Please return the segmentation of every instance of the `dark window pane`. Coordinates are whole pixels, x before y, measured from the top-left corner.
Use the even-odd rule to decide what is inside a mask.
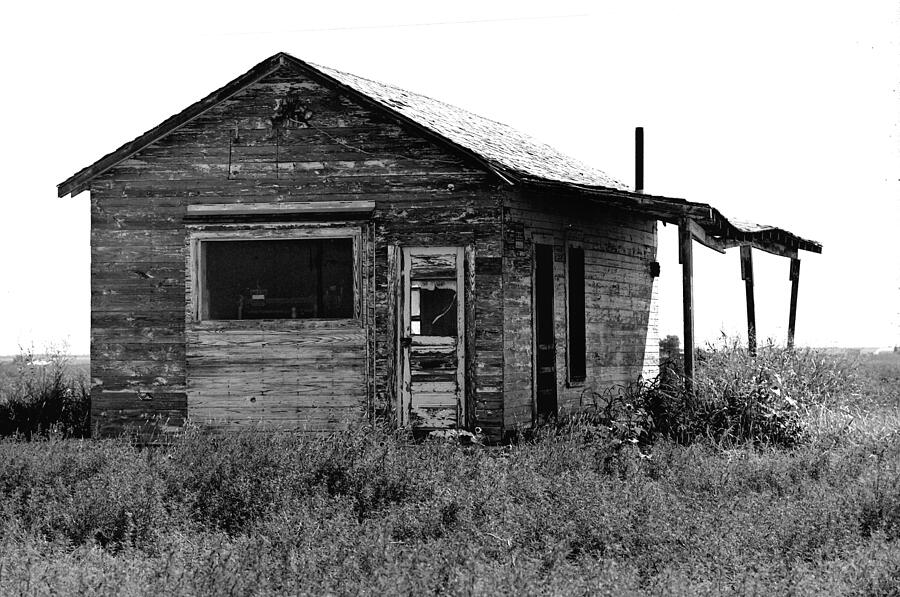
[[[438,336],[450,336],[455,337],[457,333],[457,292],[455,288],[455,282],[430,281],[414,282],[411,291],[411,333],[415,335]]]
[[[570,247],[568,253],[568,294],[569,346],[569,370],[570,379],[574,381],[584,380],[586,376],[586,341],[585,318],[585,288],[584,249],[579,247]]]
[[[553,249],[551,245],[535,244],[535,282],[536,288],[534,294],[536,318],[537,340],[538,345],[549,346],[553,345],[555,341],[554,326],[554,294],[553,271]]]
[[[280,319],[303,318],[349,318],[353,316],[353,261],[351,239],[302,239],[304,240],[205,241],[203,249],[205,254],[204,303],[204,319]]]
[[[556,360],[557,351],[554,326],[555,311],[554,302],[554,271],[553,246],[535,242],[534,249],[534,286],[533,293],[536,340],[535,373],[537,413],[540,419],[557,415]]]

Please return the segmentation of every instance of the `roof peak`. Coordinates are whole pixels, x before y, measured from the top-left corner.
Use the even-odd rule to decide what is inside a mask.
[[[386,112],[433,140],[464,156],[476,161],[505,180],[523,177],[549,181],[628,191],[627,186],[599,170],[572,158],[520,131],[500,122],[483,117],[448,103],[414,92],[329,67],[305,62],[281,50],[261,62],[223,87],[97,161],[58,185],[58,195],[75,194],[87,188],[91,180],[221,102],[260,80],[278,68],[289,67],[317,79],[319,83],[334,86],[372,108]]]

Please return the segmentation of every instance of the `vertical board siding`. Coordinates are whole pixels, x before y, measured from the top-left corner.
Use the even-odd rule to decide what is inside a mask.
[[[505,396],[504,424],[507,429],[532,425],[533,412],[533,369],[532,286],[532,242],[552,243],[554,259],[554,318],[557,347],[557,398],[560,412],[582,409],[594,404],[595,396],[612,387],[655,376],[658,366],[656,283],[650,272],[650,263],[656,260],[656,220],[607,209],[576,199],[558,199],[527,192],[523,194],[506,194],[503,203],[504,364],[503,389]],[[566,352],[568,347],[566,265],[566,241],[571,241],[584,248],[586,352],[586,379],[582,382],[570,382],[566,366]]]
[[[502,427],[502,334],[500,201],[495,178],[384,116],[285,67],[213,108],[96,178],[92,184],[92,420],[103,434],[114,434],[133,424],[167,429],[191,416],[234,421],[242,426],[260,420],[281,428],[336,429],[365,417],[367,412],[390,416],[394,385],[392,378],[394,307],[389,302],[388,246],[466,246],[474,256],[475,273],[470,278],[483,292],[473,298],[474,321],[466,322],[473,346],[466,369],[476,373],[470,397],[471,422],[498,436]],[[352,337],[337,336],[347,330],[305,329],[186,329],[189,278],[185,213],[187,204],[311,201],[375,201],[376,208],[362,238],[361,319]],[[307,124],[280,120],[278,111],[286,98],[297,98],[310,113]]]

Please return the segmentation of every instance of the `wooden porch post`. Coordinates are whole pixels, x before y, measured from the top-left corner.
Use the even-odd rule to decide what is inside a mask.
[[[748,336],[748,348],[750,356],[756,356],[757,352],[757,344],[755,314],[754,289],[752,259],[752,247],[748,245],[741,245],[740,250],[742,279],[745,281],[746,305],[747,314]]]
[[[683,315],[684,337],[684,365],[685,389],[688,394],[693,394],[694,360],[694,347],[693,292],[692,279],[693,270],[692,249],[692,236],[690,224],[690,220],[686,219],[681,221],[679,228],[679,261],[682,265],[683,283]]]
[[[800,258],[792,258],[790,268],[791,291],[788,330],[788,337],[787,344],[788,348],[793,348],[794,341],[798,293],[800,270]]]

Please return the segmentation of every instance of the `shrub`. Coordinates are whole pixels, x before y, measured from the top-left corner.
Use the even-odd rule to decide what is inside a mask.
[[[698,351],[693,382],[693,395],[684,390],[682,377],[675,375],[668,369],[637,393],[630,393],[634,408],[646,411],[652,420],[651,431],[653,435],[662,435],[684,443],[706,438],[722,443],[746,441],[777,446],[789,446],[803,440],[806,432],[804,422],[808,409],[837,403],[860,391],[860,379],[856,363],[844,357],[830,355],[811,349],[788,349],[769,342],[759,348],[754,357],[736,339]]]
[[[70,364],[70,358],[63,349],[50,349],[44,354],[36,354],[33,349],[26,349],[16,356],[9,371],[0,378],[0,437],[21,434],[28,438],[36,434],[58,433],[65,437],[89,437],[90,393],[85,376],[74,371]]]
[[[684,360],[683,353],[680,347],[680,338],[676,335],[669,335],[659,341],[659,381],[663,384],[673,384],[684,375]]]

